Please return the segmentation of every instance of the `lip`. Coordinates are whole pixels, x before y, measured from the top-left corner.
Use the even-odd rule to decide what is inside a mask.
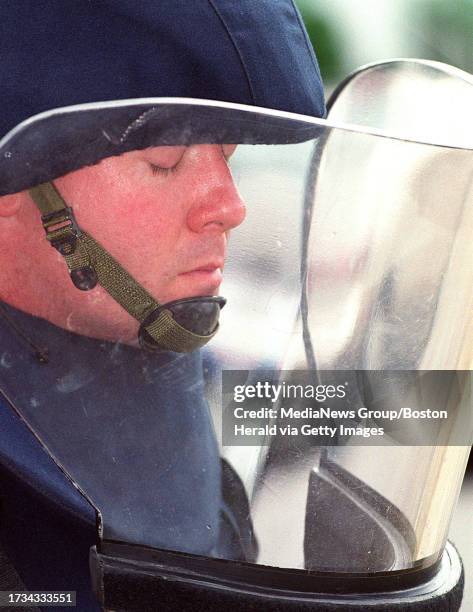
[[[220,267],[208,267],[203,268],[197,268],[180,274],[180,276],[191,278],[200,278],[198,277],[207,278],[211,278],[220,279],[220,282],[223,277],[222,271]]]
[[[219,260],[214,261],[205,263],[197,266],[191,269],[181,273],[180,275],[187,275],[199,273],[213,273],[217,271],[217,269],[221,273],[224,265],[223,261]]]
[[[223,274],[222,269],[224,265],[220,262],[213,262],[201,265],[180,274],[179,276],[187,281],[191,282],[206,292],[211,292],[218,288],[223,279]]]

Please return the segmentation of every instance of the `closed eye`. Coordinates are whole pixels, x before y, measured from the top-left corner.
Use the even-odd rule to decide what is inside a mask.
[[[155,176],[159,174],[164,175],[168,175],[177,171],[177,164],[174,166],[168,168],[159,166],[150,162],[148,162],[151,169],[153,175]]]

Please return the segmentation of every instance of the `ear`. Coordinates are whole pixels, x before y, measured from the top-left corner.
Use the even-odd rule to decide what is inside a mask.
[[[21,194],[19,193],[0,197],[0,218],[5,218],[13,216],[17,214],[21,206],[22,202]]]

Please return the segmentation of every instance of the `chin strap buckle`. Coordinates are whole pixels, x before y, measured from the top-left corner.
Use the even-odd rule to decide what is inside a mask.
[[[77,240],[81,233],[80,229],[77,224],[73,211],[71,207],[66,207],[61,210],[52,212],[41,217],[43,226],[45,230],[47,239],[53,247],[57,249],[61,255],[65,257],[74,253],[77,246]]]
[[[72,282],[77,288],[83,291],[87,291],[95,287],[98,281],[97,274],[93,267],[90,264],[90,258],[85,248],[80,244],[79,240],[83,235],[76,221],[73,211],[71,207],[65,207],[61,210],[52,212],[42,216],[42,221],[46,234],[47,239],[50,243],[66,260],[69,270]]]

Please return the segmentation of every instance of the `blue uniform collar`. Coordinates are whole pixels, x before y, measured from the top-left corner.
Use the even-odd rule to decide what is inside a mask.
[[[8,315],[22,332],[23,338],[3,321],[0,325],[1,353],[0,384],[3,391],[46,446],[55,460],[102,514],[104,538],[200,554],[209,554],[216,547],[221,503],[221,476],[219,454],[205,394],[200,353],[155,355],[124,345],[99,341],[65,331],[43,320],[4,305]],[[48,363],[41,363],[23,337],[48,350]]]

